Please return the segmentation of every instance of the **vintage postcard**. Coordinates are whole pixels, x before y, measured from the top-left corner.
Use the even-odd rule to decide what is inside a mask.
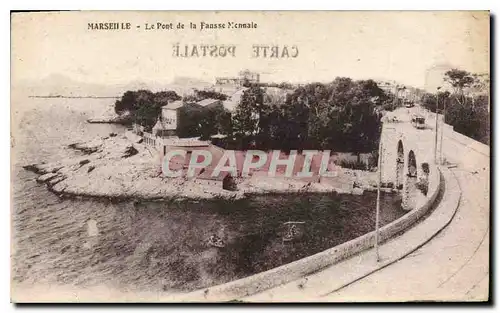
[[[488,11],[169,11],[73,11],[65,12],[11,12],[11,302],[339,302],[482,301],[490,300],[490,15]]]

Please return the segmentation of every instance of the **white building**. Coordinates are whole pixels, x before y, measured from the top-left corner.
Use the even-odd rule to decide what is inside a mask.
[[[171,137],[176,135],[176,131],[179,117],[178,109],[182,107],[184,104],[181,100],[173,102],[166,105],[161,108],[161,114],[158,119],[152,130],[153,135],[164,138],[165,137]]]
[[[244,70],[239,72],[237,77],[216,77],[216,85],[228,85],[238,86],[240,87],[245,85],[245,83],[256,84],[260,83],[260,74],[256,72],[253,72],[248,70]]]

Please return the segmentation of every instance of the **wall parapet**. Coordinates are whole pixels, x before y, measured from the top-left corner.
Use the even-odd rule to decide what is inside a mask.
[[[456,132],[452,126],[446,124],[446,126],[443,135],[447,138],[451,139],[464,146],[465,148],[473,150],[478,153],[482,154],[483,156],[490,157],[490,146],[475,140],[460,133]]]

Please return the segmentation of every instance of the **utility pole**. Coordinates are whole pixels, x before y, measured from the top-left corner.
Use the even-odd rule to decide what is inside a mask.
[[[444,124],[445,126],[446,108],[446,99],[443,99],[443,119],[441,128],[440,139],[440,163],[443,164],[444,164],[443,155],[443,134],[445,129]]]
[[[438,134],[438,112],[439,94],[439,89],[442,87],[438,87],[437,89],[436,98],[436,103],[435,122],[435,131],[434,150],[434,159],[436,165],[438,163],[437,156],[437,152]]]
[[[380,204],[381,183],[382,169],[382,154],[383,156],[382,149],[382,136],[383,130],[381,133],[379,145],[378,166],[378,177],[377,192],[376,213],[375,235],[375,241],[376,259],[378,263],[380,261],[379,248],[378,241],[379,243],[379,226]]]
[[[393,107],[396,108],[396,104],[399,102],[398,95],[399,93],[398,89],[398,85],[396,85],[395,88],[395,93],[394,93],[395,95],[393,101]]]

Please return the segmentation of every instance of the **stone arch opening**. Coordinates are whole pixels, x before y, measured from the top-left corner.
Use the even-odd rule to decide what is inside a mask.
[[[397,145],[397,149],[396,170],[396,188],[400,190],[403,188],[404,167],[404,149],[402,140],[399,140]]]
[[[408,154],[407,161],[407,173],[405,177],[403,192],[403,199],[402,203],[403,209],[407,210],[411,210],[415,208],[416,204],[416,193],[418,189],[417,184],[417,162],[415,154],[413,150],[410,150]]]
[[[411,151],[410,149],[408,156],[408,177],[412,177],[416,178],[417,176],[417,163],[415,154],[412,149]]]

